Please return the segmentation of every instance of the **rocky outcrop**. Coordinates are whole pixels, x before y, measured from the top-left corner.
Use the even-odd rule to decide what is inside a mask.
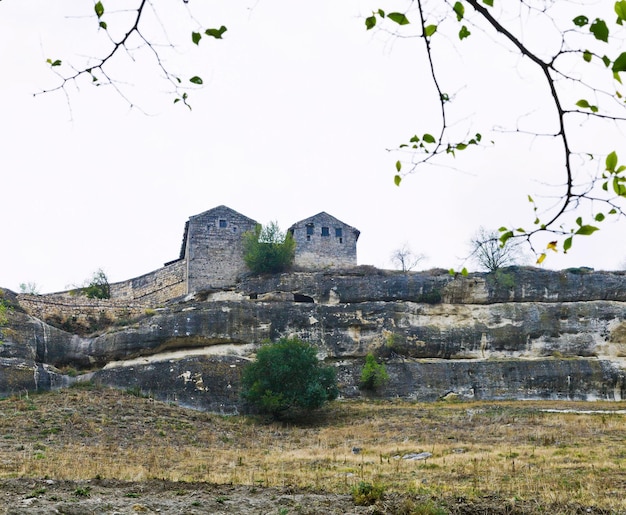
[[[453,277],[446,273],[403,274],[360,269],[345,273],[298,273],[244,280],[236,289],[201,293],[191,298],[156,309],[123,327],[112,327],[101,334],[84,337],[62,331],[16,309],[10,311],[8,326],[0,328],[0,395],[21,390],[56,388],[87,379],[118,387],[131,388],[195,408],[230,413],[240,409],[238,391],[240,371],[261,341],[296,336],[317,346],[320,357],[338,368],[342,396],[359,395],[357,383],[365,354],[373,353],[385,362],[391,379],[383,395],[432,400],[452,392],[462,397],[486,399],[517,398],[622,399],[625,386],[623,363],[626,356],[626,276],[618,273],[594,273],[584,270],[553,272],[523,268],[506,269],[494,274]]]

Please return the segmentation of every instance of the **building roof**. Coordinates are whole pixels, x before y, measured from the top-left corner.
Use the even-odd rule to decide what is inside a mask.
[[[188,221],[185,224],[184,232],[181,247],[179,258],[173,261],[174,262],[185,258],[189,227],[190,222],[194,219],[210,215],[214,212],[219,211],[221,216],[223,213],[235,215],[248,221],[252,224],[257,224],[258,222],[224,205],[218,206],[198,214],[190,216]]]
[[[328,224],[330,226],[335,226],[340,225],[348,230],[352,230],[355,234],[355,238],[357,241],[360,234],[359,230],[334,217],[326,212],[322,211],[322,212],[297,222],[291,226],[288,230],[292,234],[297,226],[305,226],[310,223]]]

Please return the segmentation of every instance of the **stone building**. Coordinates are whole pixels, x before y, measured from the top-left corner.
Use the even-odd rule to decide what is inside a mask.
[[[179,260],[184,260],[186,267],[186,289],[188,293],[214,288],[219,288],[233,285],[239,277],[248,271],[244,259],[243,240],[242,236],[245,232],[254,230],[258,222],[222,205],[191,217],[185,226],[182,245]]]
[[[215,289],[229,288],[235,285],[238,279],[249,272],[244,260],[243,234],[256,228],[257,222],[224,205],[190,217],[185,225],[179,258],[164,264],[161,268],[132,279],[110,284],[111,298],[103,301],[72,295],[69,291],[38,295],[20,295],[20,303],[31,313],[43,318],[53,316],[69,318],[98,316],[105,307],[114,308],[128,315],[142,313],[146,307],[161,305],[171,300],[195,293]],[[296,241],[294,266],[305,269],[344,268],[357,265],[356,246],[360,231],[321,211],[321,213],[296,223],[288,229]]]
[[[292,235],[296,243],[294,266],[308,269],[331,268],[343,268],[357,266],[356,244],[361,232],[325,212],[321,212],[313,216],[295,223],[288,230]]]

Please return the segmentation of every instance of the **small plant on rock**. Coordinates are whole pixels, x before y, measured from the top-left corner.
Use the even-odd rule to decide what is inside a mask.
[[[69,293],[73,295],[83,295],[89,298],[96,299],[109,299],[111,296],[111,292],[109,282],[105,273],[101,268],[95,272],[90,280],[86,281],[85,286],[76,288]]]
[[[366,356],[366,361],[361,373],[359,389],[367,391],[375,391],[387,383],[389,379],[389,376],[383,363],[379,364],[371,353]]]

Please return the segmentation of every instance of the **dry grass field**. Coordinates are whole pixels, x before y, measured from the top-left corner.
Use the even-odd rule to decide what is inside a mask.
[[[421,403],[382,400],[337,401],[303,422],[271,422],[254,417],[232,416],[228,417],[192,411],[125,392],[88,386],[43,394],[16,396],[0,400],[0,506],[0,513],[68,513],[134,513],[138,511],[169,513],[390,513],[417,514],[482,513],[626,513],[626,414],[621,413],[626,403],[517,402]]]

